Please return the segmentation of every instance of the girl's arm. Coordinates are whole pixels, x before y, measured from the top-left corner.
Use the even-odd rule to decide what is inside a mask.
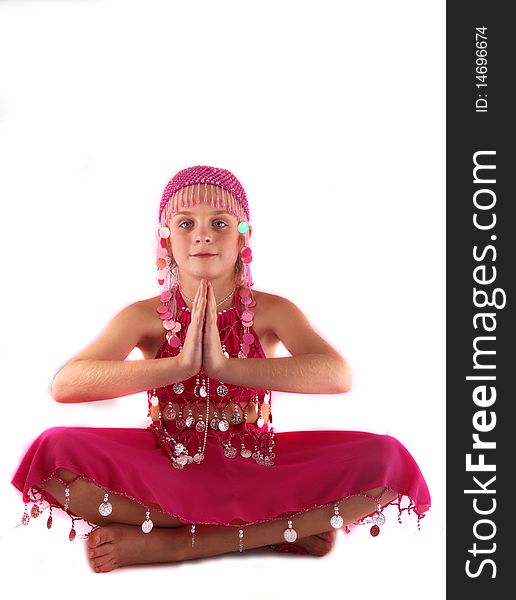
[[[180,356],[146,360],[124,360],[146,335],[145,327],[147,312],[142,303],[137,302],[124,309],[116,315],[97,339],[67,363],[54,377],[51,390],[52,396],[57,402],[68,403],[87,402],[114,398],[132,394],[167,385],[188,378],[190,375]]]
[[[292,356],[290,357],[241,359],[235,358],[226,359],[216,377],[225,382],[241,386],[260,389],[267,389],[286,392],[331,394],[344,393],[351,389],[352,381],[352,372],[346,361],[335,349],[316,333],[301,310],[293,302],[275,295],[274,305],[269,307],[267,319],[271,322],[274,333]]]

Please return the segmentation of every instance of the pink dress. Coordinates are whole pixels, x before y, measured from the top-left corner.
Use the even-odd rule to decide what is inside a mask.
[[[382,486],[397,492],[399,515],[405,510],[417,514],[418,522],[430,506],[429,490],[418,466],[408,450],[394,437],[365,432],[328,430],[273,432],[271,410],[268,422],[246,423],[246,408],[254,404],[261,414],[264,402],[273,407],[269,390],[244,388],[206,378],[201,371],[198,377],[149,391],[149,427],[144,428],[53,427],[41,433],[26,452],[12,479],[13,485],[22,492],[26,504],[25,521],[29,520],[27,504],[33,502],[32,517],[46,501],[54,508],[63,506],[39,486],[55,475],[58,468],[64,468],[101,487],[107,494],[121,494],[135,501],[152,514],[151,505],[158,505],[162,512],[175,517],[186,524],[213,524],[239,526],[279,519],[287,517],[295,523],[295,516],[312,508],[327,506],[329,520],[334,514],[334,505],[342,499]],[[241,350],[242,328],[236,290],[232,307],[218,314],[217,324],[223,348],[230,357],[243,359],[266,358],[254,329],[246,356]],[[191,315],[177,288],[178,321],[183,325],[177,335],[183,342]],[[155,359],[177,355],[181,349],[170,346],[165,337]],[[207,397],[218,416],[205,423]],[[175,415],[170,404],[171,400],[183,409]],[[73,520],[77,517],[67,509]]]

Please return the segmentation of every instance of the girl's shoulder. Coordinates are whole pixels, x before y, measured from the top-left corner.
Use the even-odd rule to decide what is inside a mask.
[[[276,313],[279,311],[283,312],[287,312],[290,310],[294,310],[298,307],[290,300],[277,294],[252,289],[252,293],[257,304],[264,310],[270,310]]]

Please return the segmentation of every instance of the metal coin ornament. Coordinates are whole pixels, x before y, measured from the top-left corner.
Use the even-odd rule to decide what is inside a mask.
[[[220,419],[219,420],[217,411],[214,411],[213,416],[213,417],[210,422],[210,428],[214,430],[218,430]]]
[[[217,387],[217,394],[222,397],[226,396],[228,392],[228,390],[227,386],[222,383]]]
[[[168,406],[164,409],[163,414],[163,418],[166,420],[170,421],[174,420],[176,416],[176,412],[172,406],[172,402],[169,402]]]
[[[236,455],[236,448],[235,448],[230,445],[229,445],[225,447],[224,451],[224,455],[229,458],[234,458]]]
[[[187,418],[186,419],[186,426],[189,428],[193,427],[195,423],[195,419],[192,414],[192,410],[190,408],[189,410],[189,414]]]
[[[153,528],[153,523],[151,519],[150,521],[150,513],[148,510],[146,513],[146,518],[141,527],[144,534],[150,533]]]
[[[243,445],[240,453],[243,458],[247,458],[251,457],[252,453],[251,450],[248,449]]]
[[[110,515],[111,514],[113,509],[112,505],[108,500],[108,495],[107,492],[104,496],[104,500],[103,501],[99,506],[99,511],[100,515],[105,516],[105,517]]]
[[[338,506],[334,507],[335,514],[331,517],[330,522],[331,526],[336,529],[338,529],[342,527],[344,523],[342,517],[340,516]]]
[[[235,407],[235,413],[234,411],[230,418],[232,424],[237,425],[241,423],[242,422],[242,418],[240,414],[237,412]]]
[[[376,512],[372,517],[372,522],[376,525],[380,526],[384,524],[386,519],[384,515],[380,512]]]
[[[205,431],[205,425],[204,421],[201,420],[197,422],[195,428],[197,432],[201,433]]]
[[[174,452],[176,456],[179,456],[187,450],[185,446],[181,443],[176,443],[174,448]]]
[[[382,512],[381,513],[382,508],[380,503],[377,503],[377,512],[373,515],[371,520],[374,523],[370,530],[371,536],[376,537],[380,532],[380,526],[384,524],[386,519]]]
[[[176,421],[176,427],[181,430],[186,428],[186,422],[182,415],[182,411],[181,409],[179,413],[179,417]]]
[[[292,521],[288,519],[288,529],[284,530],[283,535],[284,539],[288,542],[290,543],[294,542],[297,538],[297,532],[292,526]]]

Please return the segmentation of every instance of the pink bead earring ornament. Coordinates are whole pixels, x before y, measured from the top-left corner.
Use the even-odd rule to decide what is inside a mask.
[[[181,346],[181,341],[177,334],[181,329],[181,324],[173,318],[173,311],[170,302],[173,297],[172,288],[174,279],[171,267],[172,259],[168,254],[167,247],[167,240],[170,236],[170,228],[163,226],[158,229],[159,248],[158,246],[156,264],[158,269],[157,274],[157,280],[159,285],[163,290],[160,296],[161,304],[157,307],[157,311],[162,322],[164,328],[167,332],[166,337],[170,346],[176,348]]]
[[[156,262],[158,269],[157,277],[159,286],[163,286],[165,284],[167,277],[166,267],[171,263],[167,261],[167,257],[170,259],[167,252],[167,244],[166,240],[170,237],[170,231],[168,227],[164,226],[159,228],[158,233],[160,244],[160,249],[158,249],[158,257]]]

